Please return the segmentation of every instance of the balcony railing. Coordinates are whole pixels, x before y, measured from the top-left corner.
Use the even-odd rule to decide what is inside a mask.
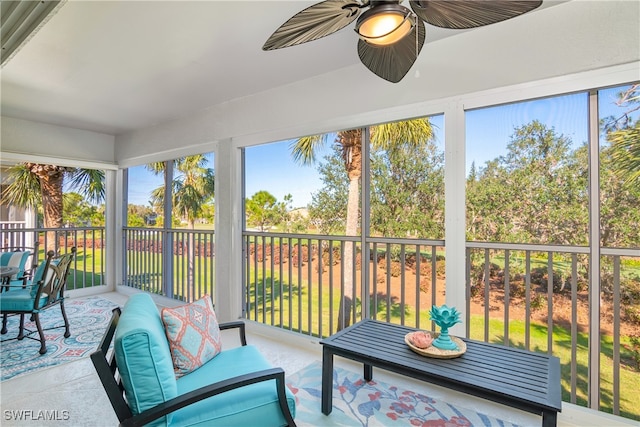
[[[402,240],[379,238],[367,238],[364,254],[370,261],[368,271],[361,268],[363,253],[360,237],[282,234],[251,232],[245,232],[245,289],[244,296],[246,317],[267,324],[313,336],[326,337],[336,332],[342,294],[352,295],[353,302],[349,308],[351,324],[366,317],[419,327],[431,327],[428,314],[431,305],[444,303],[444,285],[443,242],[427,240]],[[368,277],[361,281],[362,274]]]
[[[598,393],[596,409],[640,420],[640,410],[635,403],[640,381],[640,249],[600,249],[598,278],[591,277],[592,255],[586,247],[467,242],[467,333],[470,338],[552,354],[561,358],[564,401],[591,407],[589,394]],[[445,254],[444,241],[244,232],[243,296],[245,315],[248,319],[311,336],[324,337],[336,332],[342,294],[352,295],[354,303],[348,308],[351,323],[367,317],[424,329],[435,329],[428,316],[430,306],[443,304],[445,300]],[[214,291],[215,252],[213,231],[125,228],[124,233],[124,283],[128,286],[189,302]],[[44,259],[45,248],[55,246],[62,253],[76,245],[78,251],[68,289],[80,289],[104,284],[104,229],[99,227],[53,229],[35,228],[31,229],[2,226],[0,237],[6,245],[27,245],[39,241],[39,260]],[[600,330],[599,340],[590,332]],[[369,268],[361,268],[365,259]]]
[[[0,224],[0,237],[1,247],[34,247],[34,243],[38,241],[38,261],[44,261],[46,252],[50,249],[54,249],[60,253],[65,253],[75,246],[77,250],[76,256],[71,267],[71,272],[67,282],[67,290],[81,289],[104,285],[105,261],[105,232],[104,227],[42,228],[24,228],[24,223],[4,222]]]
[[[214,291],[214,276],[215,266],[214,231],[144,228],[127,228],[123,231],[124,247],[124,272],[123,283],[127,286],[187,302],[195,301],[206,294],[212,295]]]
[[[640,300],[640,251],[636,249],[601,249],[599,281],[589,278],[590,254],[587,247],[498,244],[478,242],[467,242],[467,335],[471,338],[555,355],[562,360],[563,400],[589,407],[589,384],[597,384],[599,409],[629,418],[640,419],[640,410],[634,403],[640,382],[640,346],[637,340],[640,330],[640,316],[634,305]],[[444,266],[445,260],[444,241],[380,238],[366,238],[352,237],[245,232],[244,302],[246,318],[311,336],[326,337],[336,331],[341,296],[349,289],[354,301],[349,316],[353,322],[368,317],[425,329],[434,329],[428,316],[430,306],[444,304],[445,288]],[[591,338],[590,332],[594,309],[601,329],[600,340]],[[602,292],[594,297],[588,290],[598,282]],[[369,259],[368,268],[362,269],[362,259]],[[590,366],[589,360],[599,360],[599,366]],[[355,267],[349,274],[349,263]]]

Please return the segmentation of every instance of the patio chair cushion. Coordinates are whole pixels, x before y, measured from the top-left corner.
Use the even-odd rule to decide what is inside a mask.
[[[133,413],[138,414],[146,410],[177,396],[177,388],[175,374],[168,343],[163,324],[158,309],[149,294],[140,293],[131,296],[125,306],[117,327],[114,342],[116,359],[127,399]],[[161,425],[170,424],[173,414],[169,414],[151,425]]]
[[[177,379],[174,372],[170,349],[160,314],[150,294],[141,293],[130,296],[118,320],[114,340],[114,349],[117,367],[125,393],[126,402],[134,416],[172,399],[224,380],[231,380],[243,375],[249,376],[265,369],[274,370],[255,347],[245,345],[223,351],[198,369]],[[190,404],[158,419],[148,425],[201,426],[217,425],[224,426],[280,426],[288,424],[278,398],[277,386],[275,378],[235,388]],[[295,417],[295,398],[285,386],[283,392],[291,413]]]
[[[38,266],[30,282],[31,286],[30,287],[31,297],[35,298],[35,296],[38,290],[38,282],[43,279],[43,274],[46,266],[46,262],[41,262]],[[47,284],[54,272],[51,268],[47,272],[47,276],[45,282]],[[52,259],[50,263],[53,265],[58,265],[61,259]]]
[[[221,340],[219,327],[210,297],[206,295],[197,301],[174,308],[162,308],[161,315],[170,347],[176,377],[179,378],[197,369],[220,353],[221,349]]]
[[[275,385],[275,379],[228,391],[201,401],[179,410],[174,413],[173,424],[183,426],[207,426],[211,425],[228,426],[262,426],[266,425],[281,426],[287,424],[278,406],[278,398]],[[222,352],[211,361],[195,371],[182,377],[177,380],[178,394],[180,395],[215,382],[224,380],[232,376],[248,374],[259,370],[272,368],[270,364],[254,346],[248,345],[226,350]],[[285,387],[288,405],[295,418],[295,398],[289,389]]]
[[[31,251],[17,251],[5,252],[0,255],[0,266],[5,266],[18,268],[18,272],[10,278],[11,283],[20,281],[21,282],[25,272],[25,268],[27,260],[31,254]]]

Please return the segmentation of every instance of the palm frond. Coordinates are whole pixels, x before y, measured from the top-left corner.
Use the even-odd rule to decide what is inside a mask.
[[[105,182],[105,175],[104,170],[76,168],[70,172],[69,178],[70,180],[70,188],[77,190],[90,201],[96,203],[102,202],[105,198],[106,191]]]
[[[155,175],[159,175],[164,173],[165,169],[165,162],[153,162],[148,164],[147,165],[146,163],[145,168],[150,171]]]
[[[39,180],[36,174],[32,173],[29,167],[25,163],[21,163],[11,167],[7,171],[7,176],[3,184],[7,184],[2,192],[1,199],[3,204],[8,205],[13,205],[21,207],[35,207],[41,205],[42,200]]]
[[[402,144],[407,144],[411,146],[418,146],[434,139],[435,135],[434,131],[434,127],[430,122],[428,118],[421,118],[410,120],[390,123],[374,126],[371,133],[371,142],[374,147],[386,150],[395,145]]]
[[[625,184],[630,185],[640,185],[640,122],[637,122],[635,127],[612,132],[607,136],[612,145],[612,158],[615,166],[616,172],[619,176],[625,180]]]
[[[322,135],[315,135],[302,137],[293,141],[290,145],[290,147],[294,161],[302,165],[309,165],[315,163],[316,159],[316,150],[327,142],[327,134]]]

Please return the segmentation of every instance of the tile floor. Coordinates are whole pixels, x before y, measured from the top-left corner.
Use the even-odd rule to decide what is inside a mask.
[[[116,426],[118,422],[90,361],[85,359],[40,371],[35,375],[27,375],[0,382],[0,426],[86,426],[97,427]],[[289,376],[313,361],[321,360],[321,347],[316,339],[248,322],[247,329],[247,339],[249,343],[258,347],[268,360],[275,366],[281,366]],[[485,400],[472,397],[380,370],[375,370],[374,375],[378,380],[425,393],[437,399],[444,400],[501,418],[523,426],[540,426],[541,417],[502,406]],[[564,403],[558,421],[559,426],[640,426],[640,423]],[[13,420],[11,414],[21,410],[24,415],[24,410],[33,411],[34,418],[39,410],[45,410],[59,419],[53,420]],[[336,356],[335,365],[360,372],[362,366]],[[126,301],[127,295],[114,293],[100,295],[122,305]],[[236,335],[230,335],[223,339],[226,346],[238,345]],[[326,426],[332,426],[328,418]]]

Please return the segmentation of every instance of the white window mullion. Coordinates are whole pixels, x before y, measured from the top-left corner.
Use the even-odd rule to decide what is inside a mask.
[[[592,91],[589,95],[589,184],[589,245],[590,249],[589,298],[589,371],[588,378],[589,386],[588,401],[590,408],[598,410],[600,402],[600,294],[601,289],[600,282],[600,200],[599,193],[600,189],[599,146],[599,128],[598,95],[597,91]]]
[[[445,239],[446,261],[445,269],[446,281],[446,302],[448,306],[456,308],[460,313],[461,324],[454,326],[451,332],[458,336],[466,336],[466,307],[467,303],[466,286],[466,220],[465,193],[466,189],[465,150],[465,123],[464,108],[462,102],[453,102],[447,105],[444,118],[445,122]]]

